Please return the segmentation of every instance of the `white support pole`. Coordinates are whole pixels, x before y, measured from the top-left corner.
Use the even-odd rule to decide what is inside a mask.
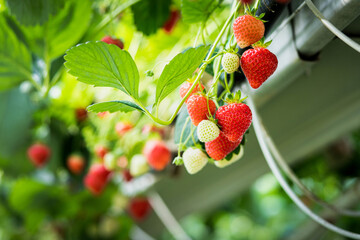
[[[176,240],[191,240],[191,239],[182,228],[165,203],[161,197],[157,192],[151,192],[148,194],[148,198],[151,205],[154,210],[162,222],[168,230],[173,236]]]

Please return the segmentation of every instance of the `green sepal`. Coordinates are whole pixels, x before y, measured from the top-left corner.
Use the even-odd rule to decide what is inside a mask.
[[[172,163],[177,166],[183,165],[184,164],[183,159],[182,157],[178,156],[173,160],[173,162]]]

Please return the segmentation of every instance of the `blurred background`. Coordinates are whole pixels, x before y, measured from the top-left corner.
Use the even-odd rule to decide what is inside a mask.
[[[98,113],[86,112],[86,106],[98,102],[123,99],[125,94],[110,88],[95,88],[77,81],[64,67],[64,56],[69,48],[88,41],[103,41],[127,50],[136,62],[141,78],[140,90],[142,101],[148,105],[154,100],[156,79],[164,67],[176,54],[193,45],[196,37],[198,43],[212,44],[230,12],[232,1],[186,0],[94,0],[0,0],[0,239],[175,239],[174,232],[166,225],[166,217],[160,214],[169,210],[189,239],[249,239],[253,240],[286,239],[300,240],[321,239],[346,239],[319,226],[301,212],[283,191],[269,170],[251,127],[243,158],[229,167],[221,169],[211,165],[196,175],[189,175],[183,168],[170,164],[162,172],[147,168],[138,176],[131,168],[132,159],[146,157],[143,150],[150,141],[162,142],[173,158],[178,153],[174,141],[174,123],[169,126],[156,125],[147,117],[137,112]],[[281,25],[304,2],[299,0],[287,1],[261,0],[259,11],[266,13],[266,34],[273,42],[269,49],[277,55],[279,62],[278,70],[259,91],[250,91],[246,94],[252,97],[267,128],[282,154],[305,186],[322,199],[341,208],[359,210],[360,134],[360,54],[335,37],[306,7],[302,8],[291,21]],[[356,0],[341,1],[313,0],[314,4],[332,23],[355,41],[360,43],[360,2]],[[359,218],[342,216],[321,207],[293,186],[294,190],[305,204],[328,221],[346,229],[360,232]],[[162,102],[160,117],[168,120],[181,100],[177,90]],[[236,89],[245,81],[240,73],[236,78]],[[212,77],[211,67],[202,81]]]

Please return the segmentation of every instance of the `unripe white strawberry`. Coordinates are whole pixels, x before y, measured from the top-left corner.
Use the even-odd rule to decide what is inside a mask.
[[[132,158],[130,164],[130,174],[135,177],[144,174],[150,170],[150,168],[145,157],[143,155],[139,154],[132,156]]]
[[[225,72],[229,74],[234,72],[239,68],[240,64],[240,60],[239,56],[235,53],[226,53],[223,55],[222,62],[222,66]]]
[[[217,125],[213,122],[209,120],[204,120],[200,122],[197,128],[197,133],[198,139],[202,142],[209,142],[215,139],[219,136],[220,132],[220,131]]]
[[[218,168],[223,168],[232,164],[242,158],[242,157],[244,153],[243,146],[240,146],[240,150],[238,154],[233,154],[232,158],[230,160],[224,159],[217,161],[214,162],[215,166],[220,167]]]
[[[206,154],[199,149],[197,148],[189,148],[184,152],[183,157],[184,166],[189,174],[194,174],[198,172],[207,164],[208,160],[208,158]]]
[[[117,167],[117,162],[115,156],[111,153],[107,153],[104,157],[104,166],[107,170],[111,171],[116,169],[115,168]]]

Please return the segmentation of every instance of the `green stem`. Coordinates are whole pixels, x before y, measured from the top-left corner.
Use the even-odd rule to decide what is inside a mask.
[[[182,142],[183,135],[187,125],[190,119],[190,117],[187,117],[187,118],[184,125],[183,126],[180,136],[179,145],[180,146],[181,146]],[[178,151],[178,156],[180,156],[180,148],[179,146]]]
[[[227,73],[224,73],[224,79],[225,87],[226,91],[230,93],[230,91],[227,81]]]
[[[177,108],[169,120],[165,121],[158,118],[154,116],[145,108],[141,102],[134,98],[133,99],[143,110],[145,114],[151,118],[154,121],[158,123],[163,125],[167,125],[171,124],[176,117],[181,108],[196,86],[199,82],[204,72],[207,65],[209,64],[205,63],[210,59],[216,48],[216,47],[224,33],[227,28],[231,22],[234,14],[236,14],[236,13],[240,6],[240,3],[236,1],[237,2],[232,13],[228,18],[224,24],[224,25],[214,42],[214,43],[210,49],[208,54],[204,62],[201,66],[197,76],[188,92],[187,93],[181,101]]]

